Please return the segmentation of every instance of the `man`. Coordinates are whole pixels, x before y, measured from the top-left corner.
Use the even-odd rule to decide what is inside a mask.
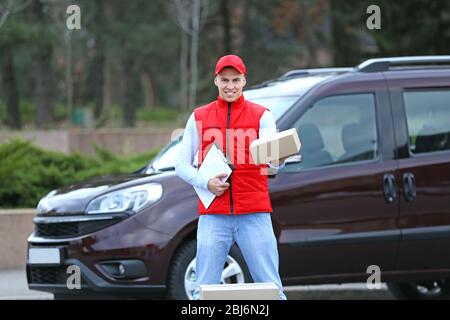
[[[207,209],[199,199],[199,219],[197,233],[196,278],[196,288],[193,295],[194,300],[199,298],[199,284],[219,284],[227,255],[235,240],[243,255],[254,282],[273,282],[278,286],[280,299],[286,300],[278,270],[279,259],[276,239],[274,235],[270,214],[272,210],[268,189],[267,164],[258,165],[254,164],[249,151],[250,142],[255,139],[270,136],[276,133],[276,122],[269,110],[264,107],[245,100],[242,91],[246,83],[246,68],[241,58],[235,55],[227,55],[220,58],[216,63],[214,84],[218,87],[218,99],[194,110],[187,123],[181,144],[181,149],[176,165],[176,173],[184,180],[194,186],[206,189],[217,196]],[[199,166],[213,143],[217,143],[231,164],[233,171],[228,180],[222,181],[226,174],[222,174],[210,179],[201,176],[192,165],[197,150]],[[276,170],[284,165],[284,158],[268,165]]]

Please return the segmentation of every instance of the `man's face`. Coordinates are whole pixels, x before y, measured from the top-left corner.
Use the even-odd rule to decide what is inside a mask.
[[[239,98],[242,93],[243,87],[245,86],[246,82],[245,76],[237,71],[235,68],[230,67],[226,67],[217,75],[214,81],[215,85],[218,87],[219,95],[222,99],[228,102],[234,102]]]

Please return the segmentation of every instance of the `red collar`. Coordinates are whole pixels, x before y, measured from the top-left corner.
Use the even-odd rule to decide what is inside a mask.
[[[231,107],[234,109],[236,109],[244,106],[245,105],[245,101],[244,96],[242,93],[239,98],[235,101],[231,103]],[[220,97],[221,96],[218,96],[217,101],[217,103],[219,107],[228,108],[228,102]]]

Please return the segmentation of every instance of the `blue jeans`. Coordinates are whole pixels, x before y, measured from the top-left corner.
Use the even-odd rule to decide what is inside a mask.
[[[253,213],[251,214],[233,215],[217,214],[201,215],[199,218],[197,234],[196,277],[196,288],[193,294],[195,300],[199,300],[199,285],[208,284],[219,284],[226,259],[230,249],[234,242],[239,246],[254,282],[258,283],[265,282],[273,282],[279,287],[280,291],[279,295],[281,300],[286,300],[281,281],[278,271],[279,261],[276,239],[274,235],[270,213]]]

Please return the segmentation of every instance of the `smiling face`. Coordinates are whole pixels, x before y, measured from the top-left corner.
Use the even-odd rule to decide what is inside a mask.
[[[228,102],[233,102],[237,100],[241,95],[244,87],[246,83],[246,79],[244,75],[236,70],[236,69],[231,67],[227,67],[222,69],[220,73],[215,77],[214,82],[217,87],[218,87],[219,95],[222,99]]]

